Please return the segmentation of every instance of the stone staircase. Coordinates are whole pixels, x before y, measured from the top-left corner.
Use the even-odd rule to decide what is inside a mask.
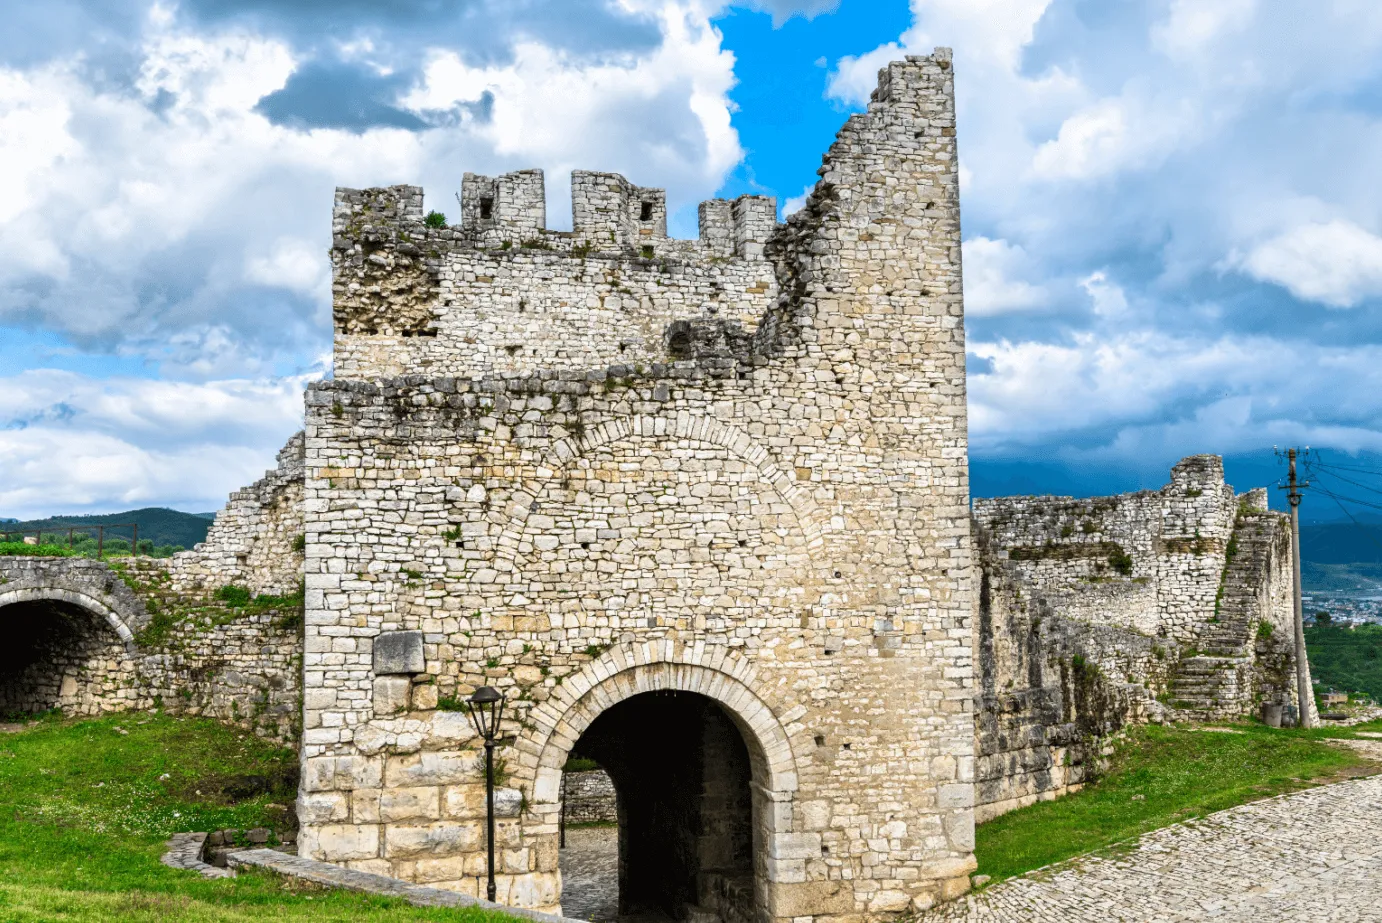
[[[1263,616],[1258,590],[1271,563],[1272,546],[1278,524],[1272,514],[1250,511],[1239,513],[1230,547],[1232,555],[1225,569],[1217,619],[1204,625],[1193,648],[1180,660],[1170,683],[1170,704],[1193,720],[1217,720],[1245,716],[1254,708],[1254,648],[1257,624]]]

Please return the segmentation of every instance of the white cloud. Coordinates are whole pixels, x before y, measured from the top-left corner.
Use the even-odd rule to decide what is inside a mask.
[[[1178,111],[1158,110],[1158,106],[1134,97],[1100,100],[1065,119],[1057,136],[1038,147],[1032,162],[1032,173],[1044,180],[1091,180],[1134,167],[1150,166],[1169,152],[1192,143],[1197,119],[1186,104]]]
[[[978,236],[965,241],[962,247],[966,312],[972,316],[990,316],[1042,306],[1048,299],[1048,294],[1042,285],[1034,284],[1021,277],[1035,274],[1035,269],[1024,250],[1005,241]]]
[[[267,254],[248,258],[245,267],[245,279],[252,283],[273,287],[280,287],[325,300],[330,298],[329,284],[330,280],[329,263],[322,258],[321,248],[310,241],[299,238],[280,238],[274,242]]]
[[[1351,450],[1382,448],[1382,433],[1371,423],[1382,416],[1382,346],[1336,347],[1283,342],[1266,337],[1225,335],[1212,341],[1143,331],[1107,335],[1081,334],[1064,343],[994,341],[969,343],[970,353],[988,361],[992,371],[969,380],[971,441],[979,453],[1020,454],[1034,446],[1079,443],[1084,450],[1135,462],[1159,455],[1173,458],[1192,451],[1232,452],[1295,439]],[[1282,368],[1303,368],[1287,390],[1279,387]],[[1339,391],[1340,379],[1354,383],[1347,393]]]
[[[1079,285],[1090,297],[1096,315],[1109,319],[1116,318],[1125,315],[1128,310],[1128,303],[1123,289],[1115,283],[1110,281],[1104,271],[1100,270],[1092,273],[1079,281]]]
[[[516,45],[507,63],[470,67],[453,54],[432,52],[424,83],[405,103],[441,109],[491,93],[488,121],[470,114],[422,131],[303,129],[274,124],[254,108],[262,97],[283,87],[303,59],[280,40],[243,31],[189,32],[163,7],[149,16],[137,46],[138,76],[131,87],[95,82],[81,58],[58,59],[26,71],[0,68],[0,323],[33,322],[97,349],[163,360],[169,341],[220,349],[214,329],[228,334],[244,362],[266,364],[292,359],[329,340],[326,279],[332,188],[407,182],[426,186],[430,207],[447,208],[462,171],[493,172],[535,165],[548,168],[555,199],[565,202],[564,176],[574,167],[624,171],[641,184],[666,185],[673,208],[709,198],[742,155],[729,115],[734,62],[708,21],[715,8],[697,1],[625,0],[624,7],[635,15],[655,14],[664,40],[638,52],[579,57],[530,41]],[[567,208],[553,211],[553,226],[570,226]],[[277,301],[246,287],[279,289]],[[186,359],[184,369],[209,363]]]
[[[220,507],[230,491],[260,478],[279,446],[302,424],[302,390],[313,375],[271,380],[223,380],[197,384],[124,378],[100,380],[65,372],[38,370],[0,379],[0,515],[29,519],[58,512],[111,511],[147,504],[166,504],[190,510],[206,510]]]
[[[1226,33],[1240,31],[1248,27],[1257,9],[1257,0],[1172,0],[1167,19],[1153,27],[1151,37],[1154,46],[1172,56],[1182,57],[1198,52]]]
[[[1304,223],[1263,242],[1245,255],[1231,255],[1226,264],[1236,266],[1255,278],[1283,286],[1298,298],[1343,308],[1354,307],[1367,298],[1382,295],[1382,238],[1348,221],[1337,220],[1324,223]]]
[[[840,0],[746,0],[741,4],[749,8],[771,13],[773,18],[774,28],[779,27],[792,17],[799,16],[809,20],[820,14],[833,12],[838,9]]]
[[[782,211],[784,217],[789,216],[804,207],[811,193],[815,187],[815,183],[807,185],[799,195],[790,197],[783,202]]]

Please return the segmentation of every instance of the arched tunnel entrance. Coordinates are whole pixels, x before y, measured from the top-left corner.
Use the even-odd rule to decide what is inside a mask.
[[[566,916],[599,921],[622,919],[690,921],[694,923],[755,923],[755,797],[749,744],[723,708],[707,696],[681,691],[656,691],[632,696],[601,713],[578,740],[571,757],[598,763],[612,780],[617,804],[617,828],[570,830],[562,854],[563,912]]]
[[[55,708],[79,705],[82,691],[94,663],[112,659],[119,660],[125,653],[124,645],[105,617],[73,603],[52,599],[33,599],[0,606],[0,627],[6,639],[0,650],[0,714],[30,714]]]

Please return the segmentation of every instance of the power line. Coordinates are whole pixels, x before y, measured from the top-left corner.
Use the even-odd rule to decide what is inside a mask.
[[[1319,491],[1334,500],[1340,509],[1369,540],[1382,551],[1382,543],[1375,537],[1371,533],[1366,527],[1362,525],[1334,494],[1322,488],[1315,488]]]
[[[1308,472],[1312,474],[1317,473],[1325,474],[1331,477],[1352,485],[1374,493],[1382,494],[1382,488],[1374,487],[1351,479],[1336,473],[1331,465],[1319,464],[1313,464],[1307,463],[1306,467]]]

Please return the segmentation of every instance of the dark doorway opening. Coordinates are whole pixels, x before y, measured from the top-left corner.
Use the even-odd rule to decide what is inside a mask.
[[[690,921],[694,923],[754,923],[754,797],[749,747],[737,726],[715,700],[690,692],[660,691],[636,695],[606,710],[589,726],[572,751],[572,758],[597,762],[612,780],[617,804],[617,834],[609,829],[601,846],[599,836],[568,837],[567,854],[563,856],[563,913],[589,919],[633,919]],[[578,839],[603,854],[580,856],[573,851]],[[617,870],[593,868],[598,861],[617,862]],[[606,889],[617,882],[617,894],[598,893],[599,881]]]
[[[91,663],[98,658],[120,658],[124,652],[123,646],[104,618],[79,606],[56,600],[37,600],[0,607],[0,628],[7,642],[0,646],[0,714],[30,714],[50,710],[62,704],[73,704],[79,696]]]

